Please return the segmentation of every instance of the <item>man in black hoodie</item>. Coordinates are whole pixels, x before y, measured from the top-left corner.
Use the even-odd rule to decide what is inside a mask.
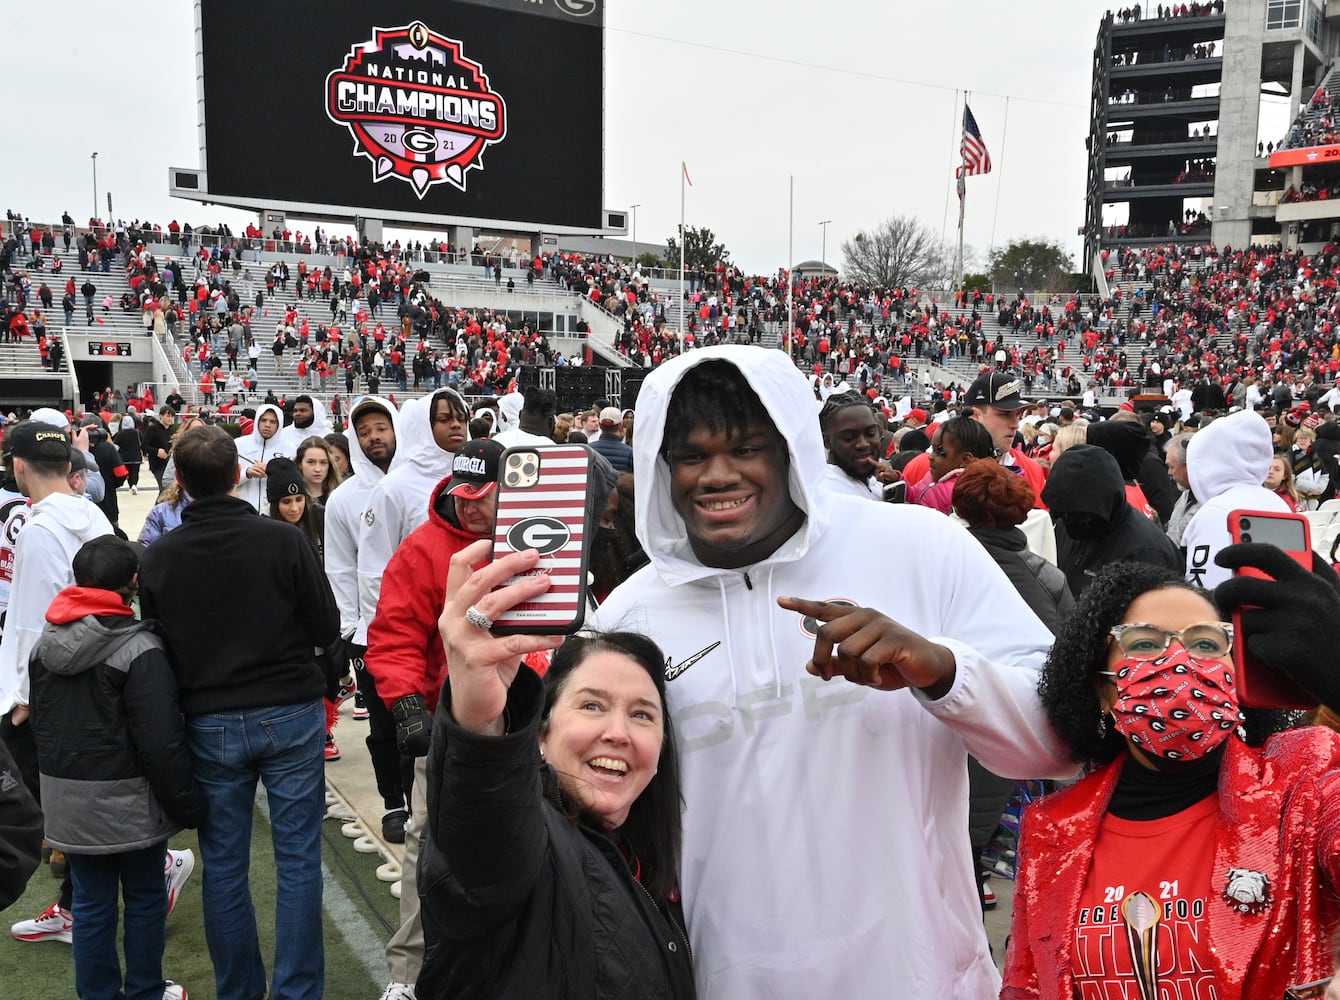
[[[326,676],[314,658],[314,647],[332,648],[339,637],[339,613],[314,549],[294,526],[257,516],[251,505],[234,494],[240,476],[236,444],[221,428],[202,426],[181,433],[174,447],[176,478],[194,500],[184,511],[181,527],[160,539],[144,554],[140,576],[142,614],[160,621],[178,683],[196,775],[210,807],[198,837],[206,869],[203,890],[207,938],[219,996],[256,997],[266,995],[266,978],[247,878],[257,777],[266,784],[278,878],[273,996],[319,996],[323,991],[321,822],[324,811],[324,694],[334,693],[335,676]]]
[[[1112,562],[1128,560],[1182,570],[1182,561],[1177,549],[1154,521],[1148,519],[1127,501],[1125,486],[1116,460],[1104,449],[1091,445],[1077,445],[1068,449],[1054,464],[1043,491],[1043,499],[1054,518],[1059,568],[1065,573],[1072,593],[1077,599],[1099,569]]]

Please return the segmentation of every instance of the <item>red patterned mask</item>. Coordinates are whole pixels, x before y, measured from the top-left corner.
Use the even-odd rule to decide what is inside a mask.
[[[1180,646],[1155,659],[1126,658],[1118,662],[1109,674],[1115,678],[1119,695],[1112,709],[1115,729],[1139,750],[1173,762],[1202,758],[1225,741],[1242,721],[1231,667],[1219,660],[1198,660]]]

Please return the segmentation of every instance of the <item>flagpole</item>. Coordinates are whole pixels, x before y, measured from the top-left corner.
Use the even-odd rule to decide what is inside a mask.
[[[998,171],[998,178],[996,200],[993,216],[991,243],[991,249],[994,250],[1001,189],[1003,182],[1003,154],[1007,137],[1008,123],[1009,97],[1006,95],[1004,117],[999,150],[1000,154],[1000,167]]]
[[[949,290],[951,294],[961,285],[962,277],[964,226],[966,199],[966,178],[964,174],[965,163],[961,152],[958,183],[959,199],[958,238],[953,285]],[[964,91],[965,109],[967,105],[969,92]]]
[[[687,174],[686,165],[682,160],[681,165],[681,201],[680,246],[680,280],[679,284],[680,310],[679,337],[681,352],[685,339],[685,316],[686,308],[684,288],[686,230],[685,225],[686,186]]]
[[[961,118],[958,108],[958,92],[956,88],[952,110],[953,124],[951,131],[951,167],[955,148],[954,144],[958,141],[961,131]],[[942,217],[942,227],[941,242],[945,242],[947,238],[947,225],[949,201],[949,193],[947,189]]]
[[[794,325],[793,278],[792,270],[793,266],[794,191],[794,175],[789,177],[789,208],[787,274],[787,303],[788,325],[786,337],[786,350],[789,358],[792,357],[792,345]]]

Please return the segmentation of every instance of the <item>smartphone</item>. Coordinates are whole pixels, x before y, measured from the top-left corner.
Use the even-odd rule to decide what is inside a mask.
[[[907,485],[905,481],[900,480],[894,483],[885,485],[883,488],[885,502],[898,503],[906,503]]]
[[[1280,671],[1263,663],[1249,652],[1245,634],[1242,628],[1240,610],[1233,613],[1235,674],[1240,701],[1245,707],[1311,709],[1318,703]],[[1272,545],[1282,550],[1310,573],[1313,564],[1308,520],[1294,513],[1236,510],[1228,514],[1229,533],[1234,542],[1254,542]],[[1267,575],[1252,567],[1241,567],[1234,574],[1270,579]]]
[[[495,560],[512,552],[537,549],[542,555],[533,573],[548,573],[553,583],[547,592],[494,618],[494,634],[572,634],[582,627],[587,606],[589,556],[600,511],[590,511],[593,450],[584,445],[556,445],[548,446],[524,445],[508,449],[501,457],[497,513],[492,556]]]

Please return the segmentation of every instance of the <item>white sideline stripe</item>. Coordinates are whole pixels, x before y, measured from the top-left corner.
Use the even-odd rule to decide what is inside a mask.
[[[385,982],[387,977],[384,945],[379,935],[350,898],[323,860],[321,868],[323,885],[323,911],[330,917],[346,947],[364,967],[373,984]],[[266,796],[263,788],[258,785],[256,804],[268,824],[270,820]]]

